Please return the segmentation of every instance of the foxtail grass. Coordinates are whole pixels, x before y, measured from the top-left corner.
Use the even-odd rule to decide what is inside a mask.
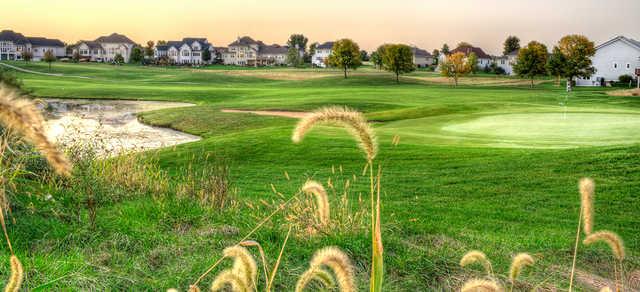
[[[322,284],[323,287],[330,289],[335,286],[335,280],[332,274],[323,268],[310,268],[301,275],[296,285],[295,292],[303,292],[306,287],[310,283],[315,280]]]
[[[5,292],[18,292],[22,284],[24,274],[22,265],[18,258],[13,254],[10,259],[10,265],[11,275],[5,287]]]
[[[20,98],[18,94],[15,90],[8,89],[0,85],[0,123],[13,130],[19,133],[43,155],[54,170],[60,175],[69,176],[71,172],[71,166],[67,159],[48,138],[46,134],[44,119],[33,103],[23,98]]]
[[[465,267],[471,264],[475,263],[479,263],[484,267],[485,271],[488,275],[493,275],[493,272],[491,263],[483,252],[475,250],[467,252],[460,260],[460,265],[461,267]]]
[[[310,262],[310,266],[309,270],[319,269],[325,266],[331,269],[335,276],[336,281],[341,292],[352,292],[356,291],[355,276],[354,269],[348,256],[337,247],[326,247],[316,252],[314,256]]]
[[[268,273],[269,275],[268,267],[268,263],[266,259],[265,253],[262,247],[259,242],[252,240],[246,240],[241,242],[240,241],[239,245],[245,247],[256,247],[258,250],[261,258],[264,274],[264,278],[266,283],[268,280]]]
[[[320,222],[323,227],[329,223],[330,219],[330,205],[328,199],[327,193],[324,187],[319,183],[313,180],[309,180],[302,186],[302,191],[308,194],[312,194],[315,198],[317,207],[317,214]]]
[[[214,280],[212,284],[210,289],[212,292],[221,290],[230,285],[232,292],[246,292],[250,291],[250,288],[240,275],[237,274],[230,270],[225,270],[218,275]]]
[[[572,266],[570,274],[569,292],[571,292],[573,287],[573,282],[575,274],[577,255],[580,239],[581,226],[584,225],[584,231],[587,235],[591,234],[593,226],[593,196],[595,189],[595,185],[592,179],[588,178],[582,178],[579,183],[579,190],[581,197],[581,203],[574,247],[572,262]]]
[[[509,278],[511,282],[511,286],[510,291],[512,291],[516,280],[525,266],[532,266],[535,262],[532,256],[526,253],[518,253],[514,258],[511,264],[509,272]]]
[[[246,248],[245,248],[238,245],[226,248],[223,252],[224,257],[231,258],[234,260],[232,271],[236,275],[241,278],[248,288],[255,287],[256,280],[257,274],[257,265],[252,255]]]
[[[623,267],[622,263],[625,257],[625,251],[624,244],[621,238],[616,234],[610,231],[599,231],[594,233],[593,233],[586,237],[583,242],[586,245],[590,245],[597,242],[603,242],[607,244],[616,260],[613,265],[617,291],[623,291],[624,287],[623,283],[625,278],[624,279]]]
[[[604,287],[600,289],[599,292],[612,292],[612,290],[608,287]]]
[[[465,283],[461,289],[461,292],[493,292],[504,291],[496,282],[491,280],[477,279],[473,279]]]
[[[315,126],[319,124],[335,124],[346,128],[354,137],[359,143],[360,148],[365,152],[368,161],[372,161],[377,154],[378,148],[375,134],[373,130],[367,122],[367,119],[360,113],[345,107],[331,106],[333,107],[325,107],[315,111],[299,121],[293,133],[292,139],[294,143],[300,143],[308,132]]]

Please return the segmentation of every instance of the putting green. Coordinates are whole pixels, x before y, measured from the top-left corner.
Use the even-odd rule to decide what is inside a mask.
[[[617,145],[640,143],[640,114],[590,113],[528,113],[526,114],[506,114],[487,116],[460,123],[450,124],[441,128],[442,132],[483,142],[490,146],[505,147],[567,147]]]

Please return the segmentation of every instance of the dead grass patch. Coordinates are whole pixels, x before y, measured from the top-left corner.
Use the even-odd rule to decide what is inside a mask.
[[[640,89],[638,88],[634,88],[636,89],[628,89],[622,90],[608,91],[607,94],[611,96],[640,96]]]
[[[459,79],[459,85],[464,85],[528,85],[532,84],[530,80],[522,79],[518,79],[501,77],[495,76],[497,77],[464,77]],[[409,78],[423,81],[431,83],[444,84],[453,84],[452,79],[442,76],[408,76],[405,78]],[[543,80],[534,80],[534,84],[540,84],[546,81]]]

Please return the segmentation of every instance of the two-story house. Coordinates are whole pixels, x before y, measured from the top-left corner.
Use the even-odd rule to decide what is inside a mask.
[[[478,47],[468,46],[463,46],[455,49],[450,52],[451,54],[455,54],[456,53],[461,52],[467,56],[469,56],[472,52],[476,55],[478,60],[477,63],[478,68],[482,69],[488,66],[490,66],[493,61],[493,58],[489,55],[485,53],[482,49]]]
[[[47,51],[51,51],[58,59],[66,55],[65,44],[61,41],[57,39],[51,39],[40,37],[26,37],[20,33],[17,33],[11,30],[4,30],[0,32],[0,60],[23,60],[22,56],[24,52],[31,52],[33,57],[32,60],[36,61],[40,61],[44,56]]]
[[[597,71],[588,79],[576,79],[576,85],[581,86],[600,86],[612,81],[618,81],[621,75],[626,75],[635,76],[635,69],[640,67],[640,42],[636,40],[622,36],[618,36],[597,46],[595,55],[591,58],[592,65]]]
[[[171,63],[178,64],[186,64],[197,65],[211,63],[215,57],[215,48],[208,42],[206,38],[183,38],[182,41],[169,41],[165,44],[161,45],[156,45],[154,52],[156,58],[167,57]],[[203,60],[203,54],[206,50],[211,53],[211,57],[208,61]]]
[[[416,47],[412,47],[413,57],[413,63],[419,68],[425,68],[433,64],[433,56],[427,51]]]
[[[240,38],[239,38],[222,51],[222,57],[224,65],[253,66],[261,66],[282,65],[286,64],[287,60],[288,47],[275,44],[271,45],[267,45],[260,41],[254,41],[251,37],[245,36]]]
[[[502,56],[495,57],[494,60],[497,66],[503,69],[507,75],[515,75],[515,73],[513,69],[513,67],[517,61],[517,57],[519,52],[519,49],[513,51],[506,55]]]
[[[121,55],[124,59],[125,62],[128,62],[133,48],[136,44],[130,39],[124,35],[114,33],[108,36],[102,36],[93,41],[81,41],[76,44],[73,49],[73,53],[79,53],[81,58],[96,62],[112,62],[117,55]]]
[[[334,42],[326,42],[322,44],[321,44],[316,47],[315,52],[312,56],[312,65],[317,67],[326,68],[327,66],[327,60],[332,53],[333,45],[334,47]]]

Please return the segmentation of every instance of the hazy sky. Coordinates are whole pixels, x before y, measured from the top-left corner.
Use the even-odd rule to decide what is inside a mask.
[[[371,50],[384,42],[396,42],[416,45],[430,51],[446,42],[453,48],[459,41],[466,41],[483,48],[490,54],[499,54],[504,40],[509,34],[518,35],[523,44],[535,39],[551,46],[563,35],[573,33],[583,34],[598,43],[617,35],[640,39],[640,0],[416,0],[206,0],[126,0],[89,1],[69,0],[0,0],[0,29],[12,29],[26,35],[58,38],[70,43],[83,39],[90,39],[114,32],[125,34],[137,42],[144,43],[148,40],[178,40],[184,37],[207,37],[215,46],[226,46],[238,36],[248,35],[268,43],[284,44],[291,33],[304,33],[311,41],[321,42],[346,37],[354,39],[363,48]]]

